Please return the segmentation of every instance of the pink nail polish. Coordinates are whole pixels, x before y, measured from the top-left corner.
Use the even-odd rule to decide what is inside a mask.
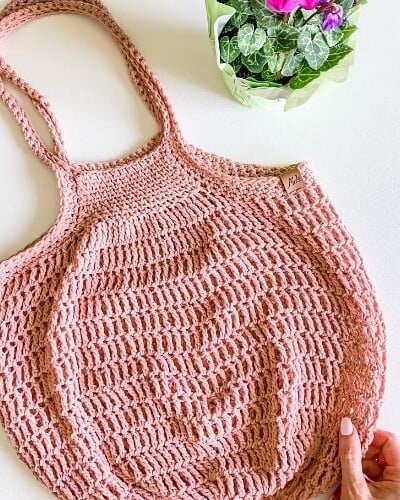
[[[340,431],[342,435],[347,436],[351,435],[353,431],[353,425],[351,419],[348,417],[343,417],[341,421]]]

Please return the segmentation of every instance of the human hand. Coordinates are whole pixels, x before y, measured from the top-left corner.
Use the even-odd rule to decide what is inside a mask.
[[[400,442],[396,435],[379,429],[375,433],[374,438],[364,458],[362,458],[360,438],[349,417],[342,418],[339,440],[339,454],[342,472],[342,483],[333,496],[334,500],[400,500]]]

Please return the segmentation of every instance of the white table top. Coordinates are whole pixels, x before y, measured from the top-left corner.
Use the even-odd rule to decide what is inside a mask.
[[[379,2],[371,2],[361,11],[355,64],[347,82],[316,96],[306,105],[285,113],[277,107],[270,110],[245,108],[231,99],[216,68],[214,56],[207,35],[207,25],[203,1],[189,2],[164,1],[108,0],[105,4],[141,51],[163,83],[186,138],[204,149],[245,162],[280,165],[307,159],[358,244],[371,278],[375,285],[387,325],[388,363],[386,397],[379,423],[382,428],[400,433],[400,349],[400,258],[400,125],[400,68],[395,56],[400,48],[400,32],[397,25],[400,8],[396,0],[387,0],[383,10]],[[111,38],[96,22],[82,16],[63,14],[33,21],[10,35],[2,44],[2,53],[19,74],[48,97],[59,121],[70,157],[76,160],[105,160],[120,156],[136,148],[157,131],[158,126],[130,83],[123,60]],[[54,222],[58,209],[58,191],[53,173],[39,162],[25,145],[17,126],[6,108],[0,105],[0,260],[6,259],[44,232]],[[0,435],[0,500],[43,500],[53,498],[22,463],[1,430]]]

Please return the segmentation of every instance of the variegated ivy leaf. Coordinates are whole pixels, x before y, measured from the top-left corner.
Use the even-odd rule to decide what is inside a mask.
[[[318,70],[325,62],[329,55],[329,48],[324,39],[322,33],[317,33],[313,38],[309,30],[303,30],[298,39],[298,47],[299,51],[303,53],[310,67],[314,70]]]
[[[270,71],[268,66],[265,66],[265,67],[261,73],[261,77],[263,81],[268,82],[274,82],[274,80],[276,80],[281,76],[278,74],[274,73]]]
[[[351,47],[344,43],[340,43],[331,49],[329,56],[325,62],[320,69],[322,71],[327,71],[332,68],[336,66],[346,55],[353,51],[352,47]]]
[[[352,8],[354,4],[354,0],[336,0],[336,3],[342,6],[344,11],[344,16],[345,16],[349,13]]]
[[[242,14],[251,15],[252,13],[251,7],[249,1],[250,0],[228,0],[228,4],[236,9],[236,11]]]
[[[234,61],[240,54],[240,49],[239,51],[237,36],[233,36],[231,39],[227,36],[223,36],[220,40],[220,51],[221,57],[226,63],[230,63]]]
[[[320,32],[320,23],[318,24],[308,24],[303,28],[313,35]]]
[[[287,55],[285,62],[281,70],[281,74],[284,76],[288,77],[293,75],[299,67],[302,62],[304,58],[303,54],[296,53],[292,52]]]
[[[267,58],[263,50],[259,50],[254,53],[247,56],[241,55],[241,60],[243,64],[247,67],[247,69],[253,73],[260,73],[263,69],[267,62]]]
[[[296,76],[291,79],[289,83],[290,88],[295,89],[299,89],[304,87],[312,81],[320,76],[321,72],[327,71],[332,68],[336,66],[343,58],[353,50],[350,46],[340,43],[331,49],[329,56],[325,62],[319,70],[314,70],[309,67],[308,64],[303,64]]]
[[[268,60],[268,68],[272,73],[276,73],[280,72],[284,63],[286,58],[286,54],[284,53],[279,52],[275,52],[272,57]]]
[[[299,10],[301,13],[304,19],[306,19],[315,13],[316,9],[310,10],[312,9],[308,10],[301,8]]]
[[[297,44],[299,50],[305,52],[311,44],[312,42],[312,37],[309,31],[305,29],[305,30],[300,33]]]
[[[275,27],[271,27],[267,28],[267,33],[269,37],[275,37],[276,33],[276,32],[278,28],[277,26],[273,26]]]
[[[288,52],[296,48],[297,44],[297,40],[299,35],[299,31],[297,28],[284,24],[277,29],[275,35],[276,39],[275,41],[277,49],[284,52]]]
[[[274,47],[274,42],[272,39],[268,38],[267,38],[263,46],[263,50],[267,58],[268,59],[272,57],[275,52]]]
[[[296,9],[296,10],[292,12],[289,18],[288,23],[288,24],[293,26],[298,27],[302,26],[304,19],[301,9]]]
[[[317,9],[309,10],[303,9],[299,9],[301,12],[304,19],[305,20],[311,19],[307,22],[308,25],[313,24],[318,24],[318,26],[321,22],[321,16],[320,14],[316,15],[314,15]]]
[[[278,16],[269,10],[265,6],[265,0],[250,0],[251,9],[257,21],[257,26],[264,29],[276,26],[279,22]]]
[[[238,12],[237,12],[230,18],[229,22],[235,27],[238,28],[245,23],[248,18],[248,16],[249,15]]]
[[[266,34],[264,30],[260,28],[254,28],[253,24],[247,23],[239,28],[237,36],[238,38],[238,45],[240,50],[243,55],[247,56],[257,51],[262,47],[266,40]]]
[[[235,74],[238,74],[241,68],[242,68],[242,64],[240,56],[239,58],[238,56],[235,60],[230,63],[230,64],[233,68],[235,72]]]
[[[327,43],[329,47],[332,47],[339,43],[343,37],[343,33],[340,29],[336,28],[338,29],[333,29],[328,31],[324,31],[324,36]]]

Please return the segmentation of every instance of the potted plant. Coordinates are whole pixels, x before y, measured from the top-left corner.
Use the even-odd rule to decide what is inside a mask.
[[[255,107],[276,100],[285,101],[285,111],[306,102],[316,90],[330,82],[342,82],[347,78],[349,69],[354,59],[356,22],[359,8],[367,0],[205,0],[208,19],[209,38],[215,51],[217,64],[233,97],[246,106]]]

